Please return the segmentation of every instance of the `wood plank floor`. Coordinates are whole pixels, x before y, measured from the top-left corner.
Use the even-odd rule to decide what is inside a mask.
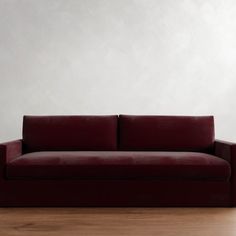
[[[0,208],[0,236],[79,236],[92,236],[96,235],[103,236],[120,236],[124,235],[135,236],[147,236],[151,235],[160,236],[164,235],[169,236],[236,236],[236,209],[232,208]]]

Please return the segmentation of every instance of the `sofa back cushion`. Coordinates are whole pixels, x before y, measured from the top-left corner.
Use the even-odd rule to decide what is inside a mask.
[[[23,140],[25,152],[43,151],[72,150],[86,150],[90,151],[97,150],[117,150],[117,116],[24,116],[23,125]]]
[[[213,146],[214,138],[214,121],[213,116],[145,116],[123,115],[119,115],[119,145],[121,150],[147,150],[170,151],[191,151],[210,152]]]

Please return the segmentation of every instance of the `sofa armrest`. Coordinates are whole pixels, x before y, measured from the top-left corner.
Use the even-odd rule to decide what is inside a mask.
[[[218,140],[215,141],[214,150],[214,155],[226,160],[230,163],[231,167],[231,176],[230,180],[231,184],[231,193],[232,199],[231,199],[233,207],[234,206],[236,206],[236,143],[229,142]]]
[[[231,163],[235,158],[236,160],[236,143],[229,142],[220,140],[216,140],[214,144],[214,155],[215,155],[224,159]]]
[[[21,155],[22,155],[22,140],[16,140],[14,141],[7,142],[3,143],[0,143],[0,178],[3,177],[3,173],[6,163],[9,162],[14,159]]]

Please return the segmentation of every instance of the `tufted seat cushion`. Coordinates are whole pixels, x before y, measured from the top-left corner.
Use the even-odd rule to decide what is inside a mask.
[[[23,155],[15,159],[7,164],[6,173],[8,178],[13,178],[52,179],[78,178],[87,179],[95,178],[110,179],[135,179],[139,178],[152,179],[160,179],[164,180],[175,179],[199,180],[201,179],[225,181],[229,180],[231,172],[230,166],[228,162],[215,156],[207,154],[194,152],[166,152],[116,151],[52,151],[48,152],[34,152]]]

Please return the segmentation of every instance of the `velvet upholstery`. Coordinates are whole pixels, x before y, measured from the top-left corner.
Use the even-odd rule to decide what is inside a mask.
[[[119,119],[120,149],[125,150],[147,150],[170,151],[190,151],[209,152],[212,150],[214,141],[214,121],[212,116],[173,116],[146,116],[124,115],[120,115]]]
[[[229,162],[231,166],[231,180],[230,178],[231,186],[231,192],[232,192],[231,196],[231,200],[233,205],[236,206],[236,145],[235,143],[217,140],[215,142],[214,150],[214,154]]]
[[[4,172],[6,167],[6,163],[7,163],[18,157],[22,155],[22,140],[16,140],[12,141],[3,143],[0,144],[0,183],[3,179],[5,174]]]
[[[174,206],[178,207],[187,206],[218,206],[223,207],[236,206],[236,144],[222,141],[214,140],[214,123],[212,117],[128,116],[70,116],[31,117],[27,115],[24,119],[23,139],[0,144],[0,206],[95,206]]]
[[[175,179],[198,180],[227,181],[230,177],[230,166],[228,162],[218,157],[203,153],[185,152],[125,152],[115,151],[111,152],[107,151],[93,152],[89,151],[69,152],[62,151],[58,152],[36,152],[23,155],[15,159],[7,164],[7,178],[62,178],[76,178],[89,179],[93,178],[98,179],[135,179],[139,178],[148,179],[159,179],[168,180]]]
[[[191,206],[198,207],[211,207],[215,206],[222,207],[231,206],[230,195],[231,197],[230,182],[222,181],[193,181],[173,180],[169,181],[137,179],[139,180],[120,179],[118,180],[101,180],[97,179],[87,180],[57,180],[53,179],[47,180],[35,180],[28,179],[24,180],[9,180],[1,185],[0,206],[18,206],[23,207],[28,206],[32,207],[39,206],[57,206],[64,207],[68,206],[93,207],[151,207],[155,206],[164,207],[162,206],[175,207]]]
[[[25,116],[23,122],[23,137],[24,147],[26,152],[42,151],[77,150],[116,150],[117,146],[117,116]]]

